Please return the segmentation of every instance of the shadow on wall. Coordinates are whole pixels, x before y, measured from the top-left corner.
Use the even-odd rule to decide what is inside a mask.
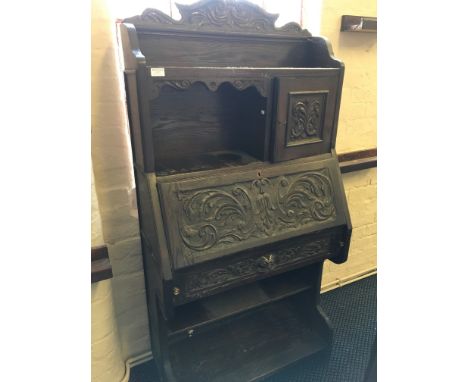
[[[338,48],[341,50],[339,51],[351,49],[360,52],[370,52],[377,44],[377,37],[376,33],[354,32],[340,32],[338,40]]]

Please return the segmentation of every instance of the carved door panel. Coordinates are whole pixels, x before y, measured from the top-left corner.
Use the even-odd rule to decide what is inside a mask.
[[[283,161],[330,152],[336,123],[338,87],[339,77],[339,70],[328,70],[318,71],[315,77],[282,77],[276,79],[277,95],[276,116],[274,130],[273,161]]]
[[[214,175],[171,182],[163,182],[158,184],[173,267],[177,269],[263,245],[320,230],[346,224],[346,209],[337,162],[334,158],[315,162],[296,164],[282,164],[235,173],[222,170]]]

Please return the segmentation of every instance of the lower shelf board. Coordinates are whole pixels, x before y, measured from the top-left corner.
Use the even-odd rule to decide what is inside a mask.
[[[170,336],[183,334],[189,329],[198,329],[203,326],[243,312],[302,292],[313,288],[312,281],[314,276],[319,270],[315,264],[307,267],[281,274],[233,289],[177,307],[175,318],[167,324],[171,332]]]
[[[331,338],[330,332],[324,329],[324,319],[314,306],[304,307],[304,299],[291,298],[268,305],[260,310],[245,314],[223,325],[215,326],[212,330],[193,334],[193,336],[176,342],[169,345],[169,352],[175,378],[181,382],[238,382],[257,381],[293,363],[327,348],[330,344]]]

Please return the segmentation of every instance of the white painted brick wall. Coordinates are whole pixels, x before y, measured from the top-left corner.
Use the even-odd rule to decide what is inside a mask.
[[[323,0],[321,34],[329,39],[332,45],[335,56],[345,62],[345,74],[339,121],[336,151],[341,153],[377,147],[377,124],[376,113],[377,107],[376,92],[377,68],[376,64],[377,43],[376,34],[370,33],[358,33],[340,32],[341,16],[347,14],[352,15],[377,16],[376,0]],[[337,265],[327,261],[324,269],[322,287],[336,281],[346,280],[352,276],[376,268],[377,264],[376,243],[377,211],[376,207],[377,195],[377,169],[371,169],[345,174],[343,180],[353,226],[353,235],[348,260],[345,264]]]
[[[94,179],[94,174],[91,168],[91,181],[92,179],[91,188],[91,199],[92,203],[91,210],[91,246],[93,247],[103,245],[104,241],[102,231],[102,225],[99,210]]]
[[[135,194],[130,151],[130,144],[126,122],[126,115],[121,80],[121,70],[117,64],[115,25],[109,14],[106,0],[94,0],[92,4],[92,159],[98,205],[101,219],[103,240],[108,248],[114,276],[108,283],[108,292],[105,297],[109,299],[108,304],[112,304],[116,325],[109,321],[109,336],[117,339],[113,344],[121,354],[121,359],[127,360],[150,350],[146,302],[137,213],[135,202]],[[104,356],[106,351],[102,346],[98,346],[95,342],[99,336],[93,338],[93,367],[96,371],[105,370],[109,357]],[[95,382],[116,382],[120,380],[115,379],[102,379]],[[95,313],[106,315],[101,309]],[[95,288],[103,288],[99,282]]]
[[[345,63],[345,75],[341,103],[339,126],[336,149],[338,153],[373,148],[377,146],[376,114],[377,106],[376,96],[377,92],[377,39],[375,33],[362,33],[340,32],[341,20],[341,15],[377,16],[377,0],[323,0],[321,34],[329,39],[333,48],[335,56]]]
[[[92,316],[91,329],[91,349],[92,355],[91,372],[92,382],[121,382],[125,374],[125,364],[122,358],[121,352],[120,341],[117,335],[118,331],[116,324],[112,295],[112,290],[111,279],[92,284],[91,297],[91,312]]]
[[[125,373],[125,364],[121,352],[120,339],[118,335],[118,330],[116,322],[112,293],[112,284],[111,280],[105,280],[91,285],[91,349],[92,353],[91,366],[91,372],[92,382],[114,382],[121,381]],[[104,243],[101,220],[95,186],[93,170],[91,171],[92,179],[91,189],[92,197],[92,231],[91,244],[93,247],[103,245]]]
[[[339,281],[345,281],[352,276],[374,269],[377,265],[376,247],[377,242],[377,168],[372,168],[342,175],[353,227],[353,231],[350,249],[347,262],[338,265],[326,260],[323,274],[322,287],[326,287],[332,283]]]

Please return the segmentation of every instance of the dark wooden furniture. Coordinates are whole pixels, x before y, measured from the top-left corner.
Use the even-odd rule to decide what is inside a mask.
[[[153,355],[164,381],[251,381],[258,380],[292,363],[331,348],[332,330],[327,318],[318,305],[323,261],[329,259],[337,263],[346,262],[351,233],[351,226],[337,156],[334,151],[344,67],[333,55],[326,40],[311,35],[294,22],[278,28],[274,24],[277,17],[248,2],[209,0],[190,5],[178,5],[182,18],[177,21],[154,9],[146,9],[142,15],[125,19],[121,26],[121,43],[124,60],[128,113],[130,123]]]

